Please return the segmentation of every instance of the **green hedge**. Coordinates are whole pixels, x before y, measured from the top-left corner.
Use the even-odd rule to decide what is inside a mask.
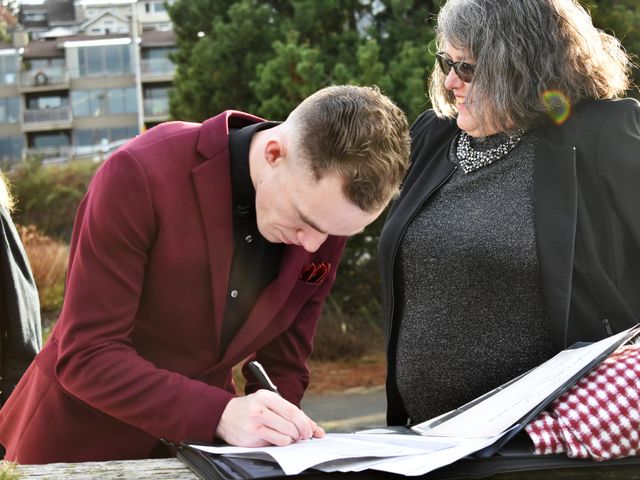
[[[68,242],[70,238],[76,211],[79,204],[86,191],[88,185],[99,164],[91,161],[73,162],[56,165],[42,165],[39,160],[30,160],[19,164],[9,176],[13,194],[17,201],[13,217],[15,222],[22,225],[35,225],[39,231],[51,237]]]

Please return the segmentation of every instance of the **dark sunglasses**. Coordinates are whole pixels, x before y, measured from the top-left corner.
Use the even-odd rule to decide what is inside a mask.
[[[436,53],[436,58],[441,69],[445,75],[448,75],[452,67],[457,75],[463,82],[469,83],[472,82],[475,68],[475,65],[463,61],[455,62],[445,56],[442,52]]]

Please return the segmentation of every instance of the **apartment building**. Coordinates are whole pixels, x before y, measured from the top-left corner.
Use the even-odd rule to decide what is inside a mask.
[[[168,56],[175,50],[175,39],[163,0],[47,0],[37,4],[22,5],[12,44],[0,44],[0,164],[12,164],[28,157],[39,158],[48,163],[80,158],[103,159],[116,147],[145,129],[169,118],[168,97],[175,69]]]

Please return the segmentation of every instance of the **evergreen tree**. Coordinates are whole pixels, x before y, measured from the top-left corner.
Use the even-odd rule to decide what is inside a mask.
[[[638,67],[638,60],[640,56],[640,2],[637,0],[583,0],[582,4],[586,6],[591,12],[595,26],[617,37],[631,56],[636,66],[632,72],[632,76],[635,86],[628,94],[633,97],[640,98],[640,93],[637,86],[640,85],[640,70]]]
[[[226,109],[244,110],[275,120],[283,120],[291,109],[312,92],[327,85],[348,83],[365,85],[376,84],[404,110],[411,122],[429,106],[426,90],[427,77],[433,65],[435,52],[433,26],[442,0],[178,0],[169,9],[175,28],[179,50],[175,57],[177,69],[171,100],[171,112],[175,119],[201,121]],[[384,215],[379,220],[348,242],[330,305],[343,324],[346,318],[353,324],[381,321],[377,251],[377,243]],[[640,55],[640,3],[636,0],[581,0],[591,10],[596,26],[616,34],[630,53]]]
[[[425,87],[426,65],[434,61],[428,47],[433,35],[428,20],[435,3],[403,0],[279,0],[266,1],[246,0],[225,1],[213,0],[178,0],[169,10],[175,25],[179,51],[174,57],[177,67],[174,90],[171,97],[171,109],[173,117],[188,120],[201,120],[229,108],[245,110],[262,115],[281,119],[308,94],[331,83],[376,84],[408,112],[411,121],[426,107]]]

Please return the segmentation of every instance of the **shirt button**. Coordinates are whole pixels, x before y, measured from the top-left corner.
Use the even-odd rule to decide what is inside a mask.
[[[238,292],[237,290],[233,290],[230,292],[230,296],[233,298],[236,298],[238,296]]]
[[[252,241],[253,240],[251,235],[247,235],[245,238],[245,240],[247,243],[251,243]]]

